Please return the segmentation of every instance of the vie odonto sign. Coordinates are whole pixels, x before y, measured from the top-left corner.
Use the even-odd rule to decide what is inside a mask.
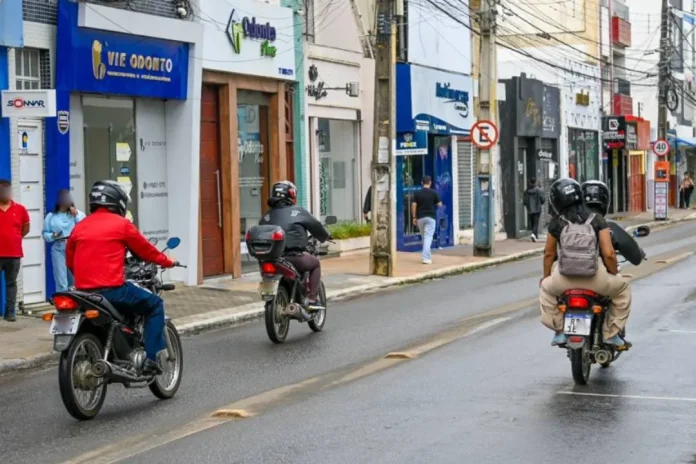
[[[0,111],[3,117],[56,117],[56,101],[55,90],[23,90],[21,91],[2,91],[0,97]]]

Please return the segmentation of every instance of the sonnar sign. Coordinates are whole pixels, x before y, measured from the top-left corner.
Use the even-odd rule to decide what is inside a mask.
[[[0,110],[2,117],[56,117],[56,107],[55,90],[24,90],[22,91],[1,91]]]

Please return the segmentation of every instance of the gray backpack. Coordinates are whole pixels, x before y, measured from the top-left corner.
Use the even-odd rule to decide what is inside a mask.
[[[585,222],[580,224],[576,224],[569,221],[562,216],[560,218],[566,222],[566,226],[562,229],[559,242],[559,262],[558,267],[559,271],[563,276],[570,277],[591,277],[595,275],[597,271],[599,254],[598,249],[598,242],[596,233],[591,223],[595,216],[593,213]]]

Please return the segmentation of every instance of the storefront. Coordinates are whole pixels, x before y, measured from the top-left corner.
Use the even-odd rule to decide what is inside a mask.
[[[258,223],[265,211],[271,185],[282,179],[294,179],[294,157],[292,109],[293,92],[296,70],[294,51],[293,13],[292,9],[250,0],[241,0],[232,5],[224,0],[203,0],[200,5],[202,17],[224,18],[225,30],[213,21],[203,21],[205,42],[202,55],[203,81],[201,92],[200,158],[200,263],[199,282],[208,277],[226,275],[241,276],[243,263],[256,267],[256,262],[249,257],[244,241],[246,231]]]
[[[647,187],[646,170],[650,148],[650,122],[640,117],[630,116],[626,116],[627,129],[626,140],[629,160],[628,165],[628,195],[629,199],[628,210],[631,212],[641,212],[646,210],[647,204],[646,185]]]
[[[569,176],[582,183],[588,180],[599,180],[599,164],[600,160],[599,153],[600,149],[599,132],[601,128],[601,119],[599,95],[593,85],[585,89],[574,87],[565,88],[563,93],[564,99],[564,117],[567,146]]]
[[[602,159],[603,165],[603,180],[609,188],[612,196],[610,208],[611,213],[625,212],[628,211],[628,194],[627,196],[628,171],[627,130],[626,120],[624,116],[610,116],[602,118],[602,123],[603,131],[602,135],[603,143]]]
[[[362,117],[373,111],[374,61],[365,57],[362,51],[347,51],[308,43],[304,69],[307,85],[305,95],[309,148],[309,171],[311,190],[311,210],[317,217],[324,218],[328,215],[336,216],[339,221],[360,221],[364,195],[370,185],[370,164],[372,157],[372,128]]]
[[[197,136],[198,115],[189,96],[192,81],[201,77],[189,57],[203,37],[199,24],[163,18],[155,19],[131,12],[61,0],[59,4],[56,61],[56,85],[57,117],[47,121],[45,192],[47,205],[53,205],[60,189],[70,186],[77,208],[88,210],[87,193],[95,181],[105,179],[117,181],[133,198],[127,215],[147,237],[162,242],[174,234],[183,240],[176,257],[189,264],[190,272],[183,270],[172,271],[171,279],[195,284],[196,230],[190,227],[197,213],[190,199],[197,196],[197,184],[192,176],[197,166]],[[130,24],[130,31],[167,38],[175,35],[191,42],[182,42],[142,35],[130,35],[98,28],[104,23],[99,19],[109,14],[123,16],[119,21]],[[47,286],[51,289],[53,281],[49,268]]]
[[[410,206],[415,193],[421,189],[421,183],[426,175],[433,179],[433,187],[440,195],[443,205],[437,212],[437,227],[433,247],[445,247],[455,245],[455,210],[454,200],[456,187],[454,170],[458,165],[454,139],[458,136],[468,136],[473,122],[471,107],[472,99],[472,80],[470,76],[406,64],[397,64],[396,75],[397,100],[396,117],[396,149],[397,249],[405,251],[416,251],[422,247],[422,237],[413,223]]]
[[[531,178],[536,179],[539,186],[546,192],[554,181],[560,177],[559,162],[559,138],[561,133],[560,118],[560,90],[535,79],[529,79],[524,73],[517,77],[503,81],[506,87],[506,100],[501,105],[500,118],[501,188],[502,192],[504,225],[508,238],[519,238],[527,236],[531,233],[528,222],[527,213],[522,200]],[[543,230],[551,219],[548,210],[548,201],[544,206],[540,226]]]

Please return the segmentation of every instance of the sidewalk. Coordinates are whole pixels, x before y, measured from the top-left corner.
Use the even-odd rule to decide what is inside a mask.
[[[503,240],[495,243],[495,258],[472,257],[472,245],[465,245],[434,251],[433,264],[427,266],[420,263],[419,253],[398,252],[396,266],[397,272],[394,277],[382,277],[369,275],[368,252],[322,260],[322,271],[328,299],[333,301],[367,293],[394,286],[403,285],[450,275],[458,274],[539,254],[543,249],[543,242],[535,243],[528,240]],[[263,306],[256,289],[261,276],[254,272],[239,279],[222,278],[207,281],[200,287],[181,287],[164,295],[167,313],[175,322],[180,333],[193,333],[220,327],[235,326],[262,316]],[[36,367],[56,359],[58,354],[52,351],[53,337],[48,334],[49,324],[36,317],[20,317],[15,324],[0,321],[0,373],[18,369]],[[620,223],[630,229],[646,222],[652,226],[652,213],[642,213],[618,219]],[[696,219],[696,212],[684,210],[672,210],[669,221],[662,221],[658,224],[668,224],[685,220]]]
[[[650,211],[637,213],[620,213],[609,215],[608,218],[617,222],[626,228],[634,228],[639,225],[648,225],[651,227],[655,227],[659,225],[665,225],[677,222],[696,219],[696,211],[691,209],[674,209],[670,208],[668,211],[668,219],[665,221],[656,221],[654,218],[654,211]]]

